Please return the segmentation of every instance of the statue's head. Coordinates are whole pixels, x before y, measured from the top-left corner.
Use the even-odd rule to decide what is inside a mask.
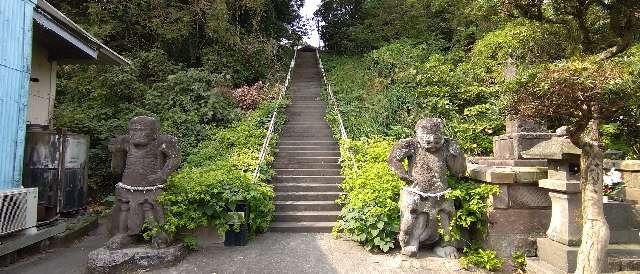
[[[415,128],[416,132],[416,138],[420,146],[421,147],[426,149],[429,151],[436,151],[441,148],[444,142],[443,129],[444,125],[442,119],[432,118],[428,118],[420,120],[417,124]]]
[[[145,116],[139,116],[131,119],[128,124],[128,128],[130,139],[131,144],[138,146],[144,146],[149,144],[156,140],[159,133],[159,122],[153,118]]]

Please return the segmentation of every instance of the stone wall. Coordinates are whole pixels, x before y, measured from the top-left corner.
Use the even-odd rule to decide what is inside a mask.
[[[484,246],[496,251],[498,255],[504,258],[510,258],[514,251],[522,251],[529,256],[536,256],[536,238],[544,236],[551,218],[551,202],[547,191],[537,186],[537,182],[547,177],[547,167],[502,167],[482,165],[469,165],[468,172],[470,177],[487,183],[499,185],[501,192],[490,199],[491,206],[487,214],[489,223],[488,232],[484,241]]]
[[[640,204],[640,160],[605,160],[604,164],[604,168],[607,170],[614,168],[622,173],[622,177],[625,184],[625,187],[622,192],[622,196],[624,197],[625,201],[628,201],[634,204]]]

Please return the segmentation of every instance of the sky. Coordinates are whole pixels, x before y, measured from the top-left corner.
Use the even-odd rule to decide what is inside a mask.
[[[322,0],[305,0],[304,6],[301,11],[302,16],[309,19],[313,18],[313,14],[318,8]],[[305,42],[306,42],[313,46],[317,47],[320,39],[318,33],[316,29],[315,23],[312,23],[312,30],[309,35],[304,38]]]

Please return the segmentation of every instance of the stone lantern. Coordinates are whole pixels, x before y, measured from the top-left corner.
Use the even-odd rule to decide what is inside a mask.
[[[582,228],[581,211],[580,176],[580,158],[581,150],[572,144],[570,140],[565,137],[554,137],[549,140],[540,143],[523,153],[523,158],[547,159],[548,165],[548,178],[539,181],[539,186],[549,190],[552,206],[551,220],[547,233],[547,238],[537,238],[538,255],[542,260],[566,272],[574,272],[576,265],[577,248],[580,244]]]

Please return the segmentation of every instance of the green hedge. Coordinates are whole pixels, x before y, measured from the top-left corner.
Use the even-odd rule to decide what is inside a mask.
[[[261,105],[245,119],[230,126],[210,129],[205,141],[199,145],[180,170],[170,177],[166,191],[161,195],[161,201],[168,209],[164,230],[170,233],[187,232],[201,226],[214,225],[221,234],[227,229],[228,216],[226,212],[241,201],[249,205],[249,215],[245,217],[251,234],[263,232],[267,229],[272,218],[274,193],[271,185],[265,182],[274,172],[268,167],[273,158],[273,149],[267,156],[258,180],[253,183],[252,175],[257,164],[259,154],[272,113],[278,102],[268,102]],[[277,129],[284,125],[284,117],[281,113],[277,122]],[[272,149],[278,140],[275,135],[270,145]]]
[[[395,141],[388,138],[375,137],[367,139],[342,141],[340,146],[342,158],[342,173],[345,177],[341,187],[347,193],[337,201],[343,205],[341,217],[333,231],[335,235],[342,233],[351,239],[360,243],[367,249],[374,249],[386,252],[395,246],[400,222],[399,195],[404,183],[390,168],[387,162],[387,158]],[[489,205],[487,201],[490,196],[499,192],[499,186],[482,184],[469,179],[459,179],[449,176],[449,185],[453,190],[446,196],[454,201],[457,213],[453,217],[450,224],[452,240],[463,240],[465,235],[485,235],[488,226],[486,215]]]

